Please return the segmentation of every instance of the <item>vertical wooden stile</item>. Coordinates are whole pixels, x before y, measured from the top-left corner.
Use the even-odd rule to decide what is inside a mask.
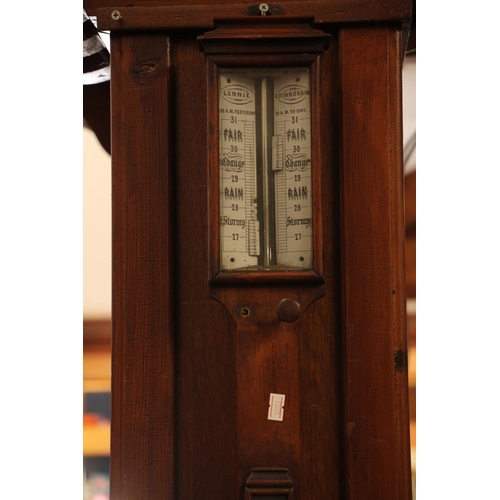
[[[123,500],[147,499],[156,500],[173,499],[175,472],[174,448],[175,382],[174,310],[173,302],[175,247],[173,231],[174,175],[172,160],[173,134],[171,119],[171,62],[169,40],[165,35],[144,35],[140,36],[112,35],[112,163],[113,285],[111,471],[111,496]]]
[[[403,318],[405,300],[403,259],[404,229],[401,223],[403,207],[401,148],[401,110],[395,103],[401,100],[401,87],[393,65],[400,66],[400,33],[396,28],[375,27],[366,29],[347,28],[340,31],[339,45],[341,104],[343,223],[342,245],[344,352],[345,423],[348,499],[353,500],[367,497],[386,500],[398,500],[410,495],[408,429],[407,401],[405,392],[402,388],[407,371],[405,364],[405,328]]]

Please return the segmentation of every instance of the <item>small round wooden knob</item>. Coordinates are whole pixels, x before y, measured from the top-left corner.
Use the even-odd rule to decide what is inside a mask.
[[[301,311],[300,305],[297,301],[290,299],[284,299],[277,305],[277,312],[278,316],[282,321],[287,322],[291,322],[295,321],[299,318]]]

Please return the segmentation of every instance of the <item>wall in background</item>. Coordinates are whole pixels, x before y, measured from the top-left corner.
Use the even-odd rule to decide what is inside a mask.
[[[84,234],[83,265],[84,272],[83,281],[84,286],[83,295],[83,319],[109,319],[111,315],[111,161],[110,156],[102,147],[92,131],[83,127],[83,197],[84,203],[83,212],[84,216],[83,227]]]

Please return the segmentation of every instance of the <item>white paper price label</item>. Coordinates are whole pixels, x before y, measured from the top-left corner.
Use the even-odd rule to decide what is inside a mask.
[[[285,400],[285,395],[281,394],[277,394],[271,393],[269,401],[268,420],[283,421]]]

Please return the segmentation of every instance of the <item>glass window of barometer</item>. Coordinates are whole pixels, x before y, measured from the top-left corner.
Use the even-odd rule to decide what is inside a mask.
[[[258,270],[265,269],[282,271],[312,269],[312,235],[311,114],[309,72],[307,68],[255,68],[249,69],[219,69],[219,177],[221,270]]]

